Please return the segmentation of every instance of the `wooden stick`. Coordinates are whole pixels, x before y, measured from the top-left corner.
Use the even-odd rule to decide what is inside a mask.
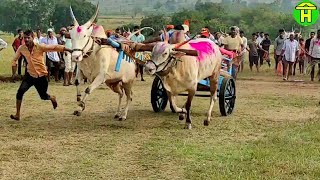
[[[182,52],[186,53],[187,56],[196,56],[197,58],[198,54],[198,51],[194,50],[182,49],[173,49],[176,51]]]

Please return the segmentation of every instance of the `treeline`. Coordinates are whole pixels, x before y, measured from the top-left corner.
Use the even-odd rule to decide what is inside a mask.
[[[43,31],[46,31],[47,28],[53,28],[58,31],[62,26],[66,26],[71,25],[72,21],[69,8],[71,4],[76,17],[79,23],[84,23],[91,17],[95,10],[95,6],[91,3],[85,0],[1,0],[0,11],[0,30],[6,32],[12,33],[16,33],[16,30],[20,28],[23,29],[35,29],[39,28]]]
[[[228,30],[230,26],[237,26],[245,32],[247,36],[251,36],[251,33],[263,31],[269,33],[272,39],[276,37],[279,29],[283,28],[287,31],[291,31],[292,27],[297,31],[299,31],[301,27],[304,37],[312,30],[316,30],[317,26],[300,27],[295,21],[292,15],[292,11],[288,11],[288,7],[295,7],[291,3],[284,7],[282,5],[283,1],[276,1],[270,4],[259,4],[249,5],[241,0],[237,3],[226,1],[220,3],[204,2],[204,3],[199,0],[195,5],[194,10],[184,9],[171,15],[167,16],[163,14],[152,15],[143,19],[141,23],[141,27],[149,26],[155,28],[156,31],[162,30],[164,24],[182,24],[187,18],[190,22],[190,32],[194,34],[200,31],[202,27],[209,26],[211,30],[216,32],[221,30],[223,31]],[[151,35],[148,31],[145,35]]]

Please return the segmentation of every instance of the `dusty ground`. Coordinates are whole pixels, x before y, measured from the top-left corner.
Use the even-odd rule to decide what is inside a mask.
[[[19,83],[0,84],[1,113],[0,118],[0,179],[138,179],[207,179],[216,178],[221,179],[248,178],[313,179],[320,176],[320,163],[319,108],[318,103],[320,99],[319,83],[284,83],[278,78],[265,78],[260,75],[257,79],[264,78],[266,81],[256,80],[238,80],[237,85],[237,96],[236,109],[233,115],[228,117],[220,117],[217,104],[214,109],[213,121],[209,127],[203,127],[203,122],[209,103],[207,98],[196,97],[193,103],[192,113],[194,128],[190,131],[183,129],[183,122],[178,121],[178,116],[167,111],[159,114],[152,112],[150,101],[151,77],[147,78],[147,82],[136,81],[134,89],[134,99],[126,122],[119,122],[113,119],[117,101],[117,96],[104,86],[94,91],[87,101],[87,107],[81,117],[76,117],[71,114],[76,106],[75,99],[75,87],[64,87],[60,84],[54,83],[50,84],[49,92],[58,96],[59,107],[56,111],[52,110],[51,104],[40,100],[34,87],[25,96],[22,111],[22,122],[14,122],[9,120],[9,115],[14,112],[14,99]],[[181,97],[178,103],[182,104],[185,97]]]
[[[272,69],[264,68],[260,74],[248,72],[247,67],[237,83],[237,97],[235,113],[228,117],[221,117],[216,103],[214,110],[213,120],[209,127],[204,127],[203,122],[209,103],[209,98],[195,97],[192,108],[193,130],[183,130],[184,122],[179,121],[177,115],[171,113],[168,109],[164,112],[157,114],[152,111],[150,100],[151,77],[146,77],[147,82],[136,81],[133,91],[134,95],[127,122],[119,122],[113,119],[117,102],[117,96],[104,86],[99,87],[88,99],[86,109],[81,117],[76,117],[71,114],[76,107],[76,90],[74,86],[64,87],[60,84],[50,83],[49,93],[58,96],[59,108],[53,111],[50,102],[41,101],[33,87],[25,96],[22,109],[22,121],[14,122],[9,119],[9,115],[15,111],[15,95],[20,83],[0,83],[0,179],[185,179],[316,179],[320,177],[320,124],[319,120],[320,108],[318,104],[320,99],[319,82],[309,83],[307,77],[299,76],[294,79],[304,79],[306,83],[290,82],[282,82],[281,78],[273,75]],[[0,74],[10,74],[10,60],[12,56],[12,50],[1,51],[0,60]],[[183,104],[184,97],[180,97],[178,103]]]

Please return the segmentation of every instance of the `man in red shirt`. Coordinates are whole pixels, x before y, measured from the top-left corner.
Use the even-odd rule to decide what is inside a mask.
[[[15,52],[17,51],[20,46],[25,44],[25,42],[23,36],[23,31],[20,29],[18,29],[18,37],[16,38],[15,39],[13,43],[12,42],[12,46]],[[23,59],[24,61],[25,62],[26,62],[24,57],[22,55],[18,60],[18,75],[21,75],[21,71]],[[25,71],[26,73],[26,68]]]

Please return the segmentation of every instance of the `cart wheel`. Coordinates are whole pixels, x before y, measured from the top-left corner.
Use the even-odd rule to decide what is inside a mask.
[[[231,114],[232,114],[233,111],[235,106],[236,94],[236,90],[235,83],[234,79],[230,78],[223,78],[223,79],[219,92],[219,103],[220,111],[222,116],[227,116]]]
[[[168,101],[168,97],[166,91],[160,78],[156,76],[153,82],[151,92],[151,101],[152,107],[155,113],[156,112],[161,112],[165,110]]]

